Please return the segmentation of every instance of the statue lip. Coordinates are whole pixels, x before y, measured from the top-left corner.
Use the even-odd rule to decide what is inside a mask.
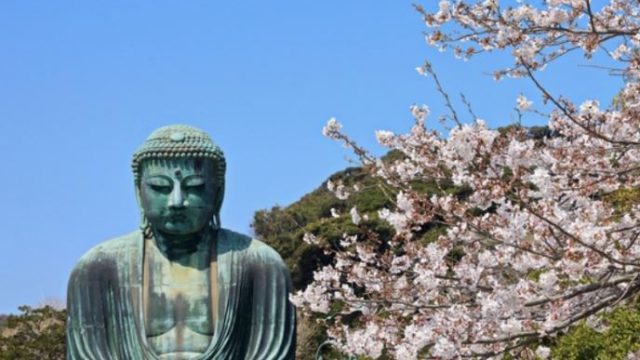
[[[187,218],[186,214],[182,213],[171,213],[168,218],[172,221],[185,221]]]

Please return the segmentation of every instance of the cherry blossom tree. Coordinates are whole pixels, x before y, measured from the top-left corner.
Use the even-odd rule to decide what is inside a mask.
[[[513,66],[495,71],[495,78],[518,77],[531,82],[550,106],[547,134],[535,137],[522,126],[493,131],[479,118],[465,123],[458,117],[443,91],[451,110],[452,127],[446,137],[427,127],[428,107],[412,106],[415,124],[407,135],[378,130],[377,139],[382,145],[403,155],[399,161],[385,162],[376,159],[342,132],[342,125],[332,118],[323,130],[324,134],[349,146],[393,192],[395,207],[379,210],[377,215],[395,228],[394,238],[346,236],[331,250],[335,261],[315,273],[313,284],[292,297],[295,303],[308,311],[324,314],[332,344],[345,353],[376,358],[385,355],[398,359],[435,358],[491,358],[507,352],[549,357],[549,350],[540,340],[552,338],[580,321],[600,327],[598,314],[633,300],[640,292],[640,208],[633,204],[622,209],[609,199],[618,192],[638,189],[640,181],[640,4],[634,0],[612,0],[596,9],[591,0],[546,0],[534,5],[519,1],[505,8],[497,0],[467,1],[441,0],[435,10],[416,6],[428,29],[427,43],[466,59],[481,53],[504,51],[513,55]],[[590,57],[602,51],[625,82],[614,103],[606,108],[593,99],[579,104],[547,90],[537,77],[538,72],[572,51]],[[437,240],[424,245],[416,238],[431,223],[447,226]],[[435,182],[440,190],[428,195],[416,189],[417,182]],[[532,102],[523,95],[514,100],[519,112],[531,111]],[[348,215],[358,225],[363,218],[354,207]],[[428,62],[417,72],[435,76]],[[338,195],[348,196],[349,189],[341,188]],[[451,186],[470,191],[452,193]],[[307,241],[317,240],[309,233]]]

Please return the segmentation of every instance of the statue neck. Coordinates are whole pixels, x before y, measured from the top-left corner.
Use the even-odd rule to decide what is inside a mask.
[[[206,227],[195,234],[179,235],[169,234],[156,229],[152,229],[152,236],[155,243],[159,250],[170,260],[178,259],[182,257],[190,255],[194,253],[203,251],[208,252],[210,240],[212,235],[212,229]]]

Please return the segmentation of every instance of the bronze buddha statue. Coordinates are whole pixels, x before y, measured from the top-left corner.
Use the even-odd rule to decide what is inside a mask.
[[[288,298],[291,288],[289,273],[279,255],[265,243],[220,227],[220,214],[224,191],[225,157],[204,131],[186,125],[172,125],[155,130],[134,154],[133,165],[136,194],[141,212],[141,225],[139,230],[97,245],[81,258],[71,274],[68,291],[67,354],[69,360],[108,359],[160,359],[165,360],[204,359],[293,359],[295,355],[295,310]]]

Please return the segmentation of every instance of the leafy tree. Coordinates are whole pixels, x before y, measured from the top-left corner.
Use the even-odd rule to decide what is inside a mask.
[[[0,360],[58,360],[65,359],[65,330],[66,310],[57,310],[49,306],[38,308],[32,308],[28,306],[20,306],[20,315],[7,315],[5,327],[0,327]]]
[[[640,313],[636,307],[629,308],[618,308],[611,312],[601,316],[595,328],[583,321],[573,328],[570,333],[559,338],[552,351],[553,358],[560,359],[590,360],[591,359],[614,360],[627,358],[627,354],[640,350]]]

